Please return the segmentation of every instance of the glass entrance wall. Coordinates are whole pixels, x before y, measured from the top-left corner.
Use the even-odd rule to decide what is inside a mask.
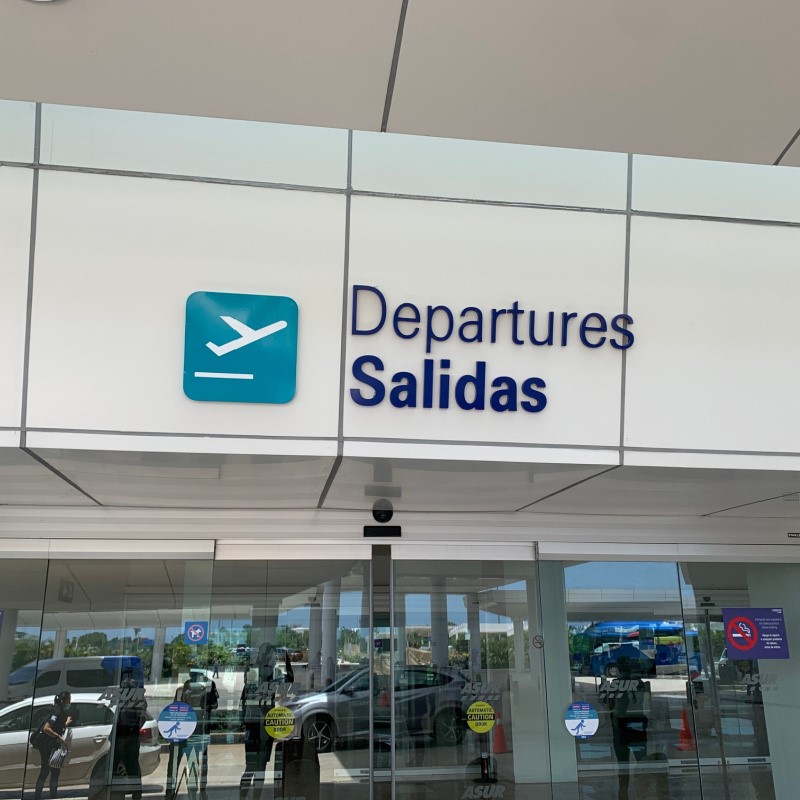
[[[800,608],[796,599],[800,565],[633,562],[540,563],[543,592],[550,588],[544,638],[557,644],[546,648],[549,714],[560,721],[550,731],[555,796],[571,800],[587,797],[615,800],[666,800],[672,798],[707,800],[793,800],[800,784],[800,766],[792,740],[800,693],[800,668],[791,656],[800,642]],[[558,648],[559,633],[566,636],[566,648]]]
[[[800,773],[795,747],[800,675],[794,652],[800,645],[799,564],[391,560],[391,547],[379,546],[370,559],[283,560],[139,559],[2,560],[0,570],[0,800],[34,797],[53,787],[60,797],[271,800],[339,798],[373,800],[426,796],[457,800],[668,800],[795,800]],[[64,737],[69,751],[59,769],[49,763]],[[48,739],[32,748],[29,739],[52,718]]]

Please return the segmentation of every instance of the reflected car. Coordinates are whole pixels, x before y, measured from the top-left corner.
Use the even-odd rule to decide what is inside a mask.
[[[388,732],[390,724],[389,688],[386,676],[374,675],[372,697],[370,693],[370,674],[367,668],[343,676],[322,691],[288,700],[283,704],[294,712],[297,732],[315,744],[317,752],[324,753],[333,749],[337,741],[350,742],[369,738],[371,703],[374,697],[375,721],[375,736],[380,739],[381,731]],[[438,745],[454,745],[463,741],[466,716],[462,694],[468,678],[457,669],[420,666],[400,666],[395,669],[395,697],[397,738],[412,737],[429,737]]]
[[[43,659],[26,664],[10,673],[8,681],[9,700],[21,700],[36,695],[52,697],[62,691],[81,692],[102,691],[107,688],[119,685],[121,675],[125,673],[130,674],[139,687],[144,687],[144,674],[142,664],[139,656],[96,656],[50,659]]]
[[[108,700],[100,699],[97,693],[72,693],[72,704],[78,711],[78,721],[72,728],[72,740],[70,754],[61,771],[59,786],[90,785],[90,797],[107,784],[110,771],[111,736],[114,722],[114,707]],[[38,728],[52,708],[52,696],[35,698],[32,707],[30,700],[9,705],[0,712],[0,789],[17,788],[22,786],[33,787],[40,770],[40,754],[29,746],[30,731]],[[161,750],[158,735],[157,723],[149,714],[139,732],[140,746],[139,764],[143,776],[151,774],[159,765]]]

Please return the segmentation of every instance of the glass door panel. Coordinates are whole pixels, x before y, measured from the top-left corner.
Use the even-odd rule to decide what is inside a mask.
[[[553,758],[563,790],[577,784],[577,791],[563,796],[598,797],[625,800],[667,800],[672,797],[700,798],[692,714],[688,696],[690,670],[696,671],[700,666],[696,632],[684,627],[676,564],[655,562],[597,562],[563,563],[550,562],[540,565],[543,583],[549,588],[550,622],[566,627],[567,650],[547,649]],[[554,628],[547,637],[558,635]]]
[[[370,562],[362,560],[311,560],[237,561],[216,561],[214,569],[209,639],[209,663],[202,665],[220,697],[211,717],[207,789],[209,795],[252,800],[283,798],[369,800],[371,711],[377,684],[373,681],[371,662],[370,597]]]
[[[781,800],[796,797],[800,770],[795,748],[787,745],[795,724],[797,704],[797,670],[792,661],[791,625],[799,617],[795,612],[796,587],[800,576],[800,566],[791,564],[728,564],[690,563],[679,565],[687,629],[696,631],[703,666],[692,680],[692,699],[704,800],[736,800],[753,797],[757,800]],[[769,623],[779,617],[787,631],[778,647],[761,648],[759,640],[774,634]],[[750,640],[738,631],[731,635],[727,627],[737,618],[752,635]]]
[[[427,796],[457,800],[524,797],[534,799],[551,797],[541,649],[535,646],[539,626],[538,591],[535,562],[469,561],[395,561],[393,583],[393,633],[389,638],[393,670],[391,688],[395,750],[395,795],[399,798]]]

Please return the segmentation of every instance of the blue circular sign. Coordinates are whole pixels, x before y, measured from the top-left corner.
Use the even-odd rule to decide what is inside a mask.
[[[188,739],[196,729],[197,723],[197,717],[195,711],[189,704],[181,702],[174,702],[164,707],[158,718],[158,729],[162,736],[170,742],[179,742]]]
[[[599,717],[597,711],[591,704],[583,702],[576,702],[569,705],[564,712],[564,722],[567,730],[571,735],[577,739],[586,739],[594,735],[597,731],[599,727]]]
[[[191,641],[197,642],[201,641],[205,636],[205,630],[203,626],[198,624],[188,626],[186,634]]]

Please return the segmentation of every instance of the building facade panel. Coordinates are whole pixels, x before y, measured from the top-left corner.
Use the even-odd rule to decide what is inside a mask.
[[[640,321],[638,347],[631,348],[627,356],[625,444],[632,447],[789,453],[800,452],[800,428],[796,423],[797,373],[786,369],[800,289],[800,272],[796,269],[800,245],[800,230],[790,227],[640,218],[632,221],[629,305]]]
[[[627,335],[611,330],[611,321],[624,310],[625,218],[618,215],[355,197],[352,206],[349,272],[350,294],[345,392],[345,436],[356,437],[408,439],[619,446],[621,351],[611,341],[627,344]]]
[[[333,438],[337,432],[342,283],[343,277],[345,200],[336,195],[54,172],[41,175],[28,412],[30,427],[116,431]],[[226,403],[190,401],[182,389],[184,333],[187,298],[197,291],[292,297],[300,309],[301,329],[297,347],[297,397],[290,403]]]
[[[0,394],[0,428],[19,428],[21,422],[27,306],[33,176],[32,171],[20,168],[0,167],[0,342],[0,369],[3,375],[3,390]]]

